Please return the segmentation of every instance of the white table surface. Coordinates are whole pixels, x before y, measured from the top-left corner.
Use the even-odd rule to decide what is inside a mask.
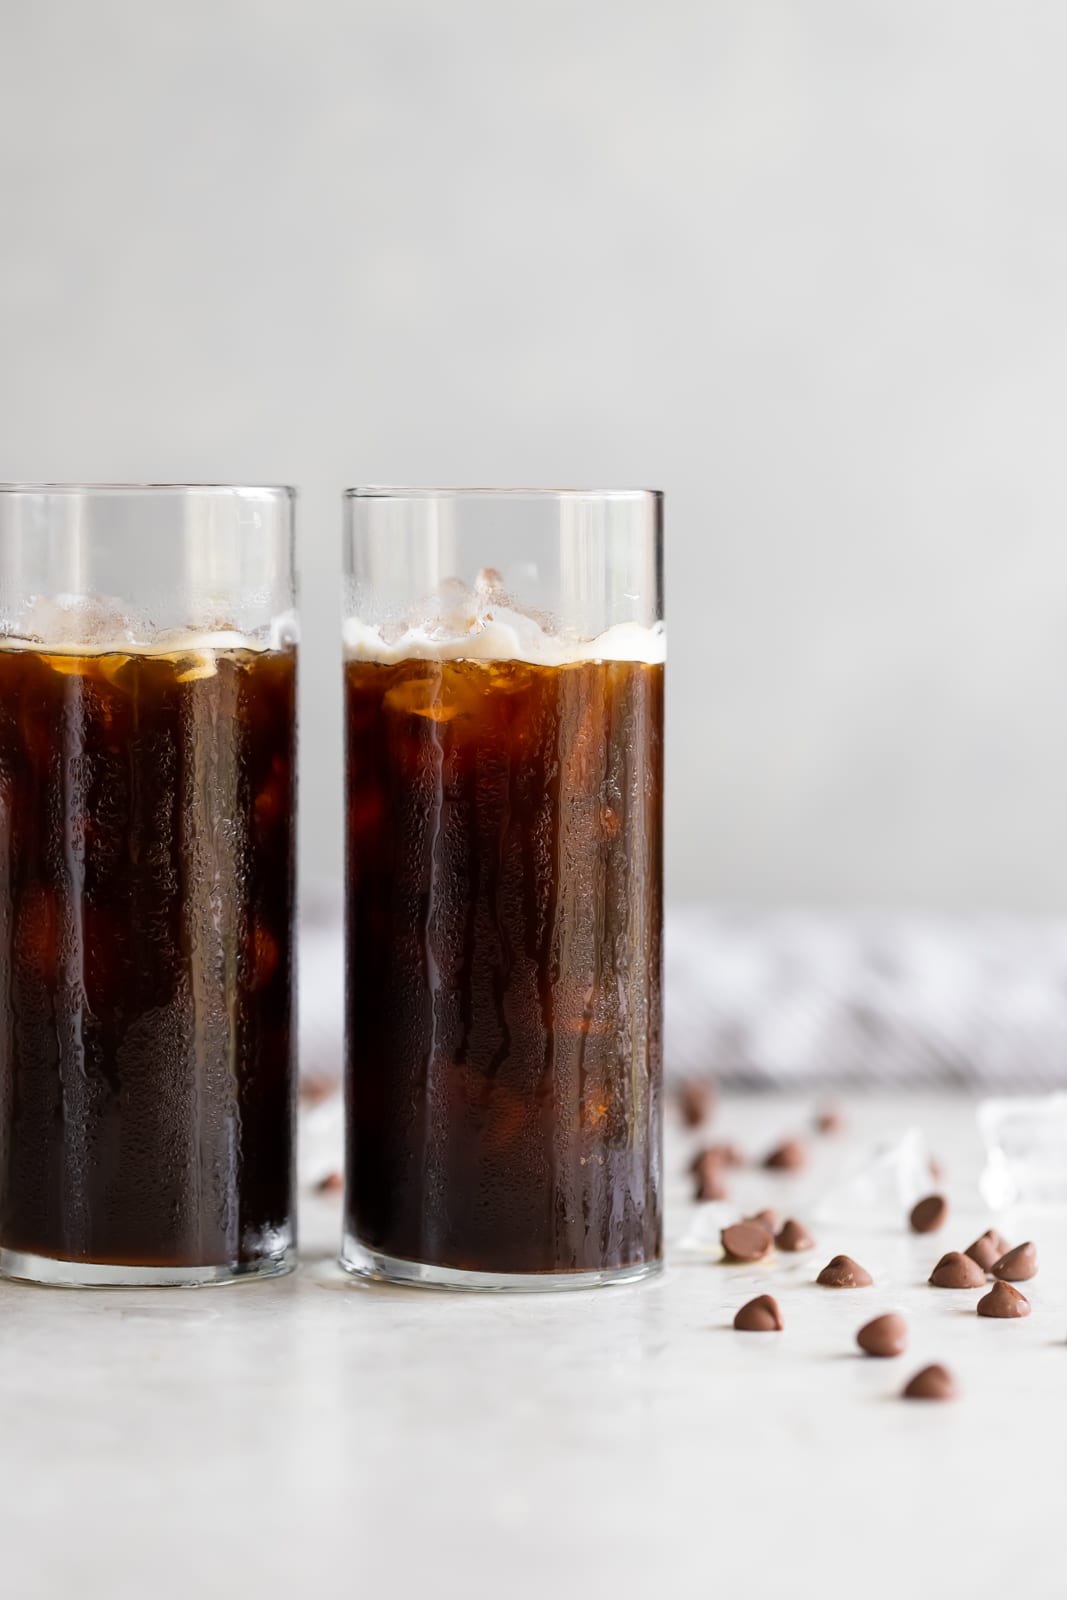
[[[1004,1232],[1036,1238],[1043,1262],[1026,1322],[993,1322],[974,1315],[977,1293],[934,1291],[923,1280],[943,1249],[962,1248],[991,1220],[977,1201],[978,1144],[969,1102],[913,1099],[850,1102],[848,1139],[820,1142],[814,1169],[801,1179],[746,1172],[736,1186],[744,1209],[770,1203],[801,1215],[847,1154],[912,1123],[921,1123],[946,1165],[954,1213],[942,1235],[913,1238],[896,1219],[820,1228],[815,1254],[732,1268],[679,1245],[694,1222],[683,1173],[691,1141],[675,1132],[668,1145],[668,1270],[645,1284],[567,1294],[491,1297],[358,1287],[342,1277],[328,1259],[340,1224],[338,1199],[302,1194],[303,1267],[288,1280],[195,1291],[55,1291],[0,1285],[0,1593],[8,1600],[320,1595],[525,1596],[888,1596],[1067,1595],[1067,1233],[1059,1219],[1003,1218]],[[724,1103],[712,1132],[763,1147],[808,1120],[810,1105],[767,1099]],[[865,1360],[852,1343],[860,1322],[890,1307],[909,1314],[913,1347],[897,1362]],[[964,1393],[953,1405],[904,1404],[894,1397],[913,1371],[934,1358],[953,1366]],[[763,1289],[779,1297],[787,1327],[781,1335],[739,1335],[729,1327],[736,1306]],[[851,1252],[876,1275],[873,1289],[834,1292],[813,1286],[816,1271],[837,1251]]]

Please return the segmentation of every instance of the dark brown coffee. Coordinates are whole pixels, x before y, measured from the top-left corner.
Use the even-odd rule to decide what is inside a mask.
[[[345,1229],[363,1248],[395,1258],[486,1273],[576,1273],[652,1263],[660,1254],[661,1011],[660,984],[663,667],[613,661],[542,667],[515,662],[409,660],[389,665],[359,660],[346,665],[348,772],[347,1030],[348,1164]]]
[[[87,657],[8,648],[0,652],[0,1245],[4,1250],[77,1262],[174,1268],[254,1264],[283,1255],[292,1238],[292,977],[295,660],[292,652],[186,650],[165,655],[107,653]]]

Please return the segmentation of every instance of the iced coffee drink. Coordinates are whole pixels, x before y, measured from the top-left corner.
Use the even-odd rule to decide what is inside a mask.
[[[383,629],[349,621],[345,673],[347,741],[347,1260],[381,1275],[485,1287],[606,1279],[644,1272],[661,1251],[660,1140],[663,638],[661,626],[618,625],[589,640],[563,639],[517,608],[495,575],[482,573],[469,592],[452,583],[421,609],[429,621]]]
[[[58,607],[61,625],[0,639],[0,1257],[5,1272],[57,1283],[200,1282],[285,1267],[293,1245],[291,981],[293,963],[295,650],[283,640],[248,639],[233,628],[152,630],[126,625],[114,639],[89,602]]]

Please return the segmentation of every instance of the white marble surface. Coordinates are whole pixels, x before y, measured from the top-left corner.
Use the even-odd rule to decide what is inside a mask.
[[[1006,1233],[1035,1237],[1044,1260],[1027,1322],[995,1323],[974,1316],[975,1294],[930,1290],[923,1280],[942,1249],[965,1246],[989,1220],[976,1199],[977,1139],[965,1100],[854,1102],[848,1141],[822,1141],[814,1170],[801,1180],[751,1172],[737,1185],[741,1204],[807,1209],[850,1150],[918,1121],[946,1164],[954,1213],[943,1235],[916,1240],[898,1224],[821,1225],[815,1255],[754,1267],[727,1267],[682,1244],[694,1224],[683,1173],[689,1141],[670,1141],[669,1269],[642,1285],[572,1294],[494,1298],[364,1288],[346,1283],[328,1261],[340,1218],[337,1200],[304,1195],[305,1264],[289,1280],[217,1290],[73,1293],[0,1285],[0,1592],[10,1600],[324,1595],[543,1596],[937,1596],[1064,1596],[1067,1557],[1060,1521],[1067,1474],[1067,1237],[1062,1219],[1003,1218]],[[767,1100],[725,1104],[714,1130],[760,1147],[803,1122],[811,1107]],[[893,1306],[909,1313],[913,1348],[895,1363],[862,1359],[851,1341],[860,1321]],[[908,1375],[932,1358],[956,1370],[964,1396],[953,1406],[905,1405],[894,1398]],[[778,1295],[787,1325],[782,1335],[736,1335],[729,1326],[735,1307],[764,1288]],[[817,1269],[838,1249],[855,1254],[877,1277],[874,1289],[833,1292],[812,1285]]]

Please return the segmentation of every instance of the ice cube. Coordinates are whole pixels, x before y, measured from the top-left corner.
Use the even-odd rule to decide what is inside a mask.
[[[822,1196],[813,1214],[822,1221],[853,1220],[863,1217],[873,1220],[896,1217],[908,1211],[915,1202],[930,1190],[930,1151],[920,1129],[910,1128],[895,1140],[877,1146],[853,1162]]]
[[[179,656],[176,663],[180,669],[176,674],[176,681],[181,684],[210,678],[216,675],[217,669],[215,652],[209,650],[193,650]]]
[[[685,1231],[677,1242],[676,1250],[680,1257],[718,1257],[720,1253],[720,1236],[722,1228],[740,1220],[742,1215],[737,1206],[727,1202],[704,1202],[692,1208]]]
[[[257,793],[254,803],[255,822],[260,837],[267,837],[287,810],[288,774],[287,765],[283,759],[275,756],[272,763],[272,773]]]
[[[100,595],[61,593],[54,596],[34,596],[23,609],[15,630],[20,638],[45,646],[52,650],[97,653],[105,649],[126,650],[137,637],[134,621],[117,598]]]
[[[27,968],[50,988],[54,986],[58,968],[59,916],[55,892],[48,886],[41,884],[31,884],[23,893],[17,912],[16,962]]]
[[[470,590],[457,577],[444,579],[436,592],[422,603],[413,621],[414,627],[422,627],[427,638],[435,642],[445,642],[461,640],[484,627],[484,607],[476,586]]]
[[[521,607],[509,594],[498,571],[483,567],[469,586],[456,577],[443,580],[435,590],[401,616],[372,623],[354,615],[345,624],[346,651],[352,658],[390,662],[406,659],[471,659],[505,661],[521,660],[533,665],[566,665],[595,660],[662,662],[665,648],[662,623],[647,627],[631,622],[616,623],[594,639],[560,634],[553,616]]]
[[[442,698],[442,683],[439,676],[406,679],[388,690],[384,698],[384,708],[403,714],[418,716],[437,723],[448,722],[458,714],[459,708],[455,703],[446,703]]]
[[[997,1210],[1013,1205],[1058,1209],[1067,1206],[1067,1093],[1061,1092],[1042,1096],[997,1098],[983,1101],[977,1111],[978,1126],[986,1148],[987,1163],[979,1183],[983,1197],[991,1208]]]
[[[84,674],[86,668],[85,657],[79,654],[67,653],[57,653],[48,655],[48,663],[52,670],[62,676],[71,676]]]
[[[267,927],[258,921],[252,929],[250,986],[252,990],[259,990],[266,986],[273,976],[279,960],[279,945]]]

